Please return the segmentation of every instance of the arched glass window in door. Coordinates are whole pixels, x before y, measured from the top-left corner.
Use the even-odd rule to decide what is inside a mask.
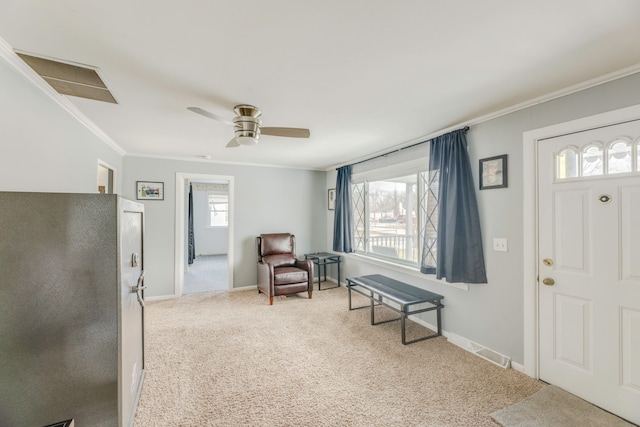
[[[627,173],[632,172],[632,167],[631,144],[622,139],[618,139],[610,144],[608,150],[608,159],[607,172],[608,174]]]
[[[556,155],[556,179],[562,179],[573,178],[578,177],[578,151],[577,147],[569,146]]]
[[[603,174],[603,152],[602,147],[596,144],[592,144],[584,148],[582,155],[582,176],[597,176]]]

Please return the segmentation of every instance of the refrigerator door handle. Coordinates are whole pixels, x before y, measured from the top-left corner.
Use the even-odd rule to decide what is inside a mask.
[[[145,288],[146,290],[146,286],[144,286],[144,275],[145,273],[143,269],[138,279],[136,287],[132,287],[132,293],[135,292],[137,297],[138,302],[142,308],[143,306],[144,308],[145,304],[141,293]]]

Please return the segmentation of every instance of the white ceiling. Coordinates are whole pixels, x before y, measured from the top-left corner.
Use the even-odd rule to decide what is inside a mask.
[[[489,114],[621,70],[640,70],[640,0],[308,0],[56,0],[11,0],[3,2],[0,18],[0,37],[18,51],[97,67],[118,100],[118,105],[70,97],[71,102],[129,154],[193,159],[209,154],[212,160],[323,169],[359,159]],[[240,103],[256,104],[263,112],[263,125],[310,128],[309,140],[263,136],[256,147],[224,148],[233,135],[232,127],[186,110],[194,105],[231,120],[233,106]]]

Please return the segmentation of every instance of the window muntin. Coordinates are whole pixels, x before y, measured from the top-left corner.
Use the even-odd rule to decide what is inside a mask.
[[[424,188],[422,173],[377,179],[373,177],[363,182],[352,184],[352,191],[355,246],[356,252],[364,253],[371,256],[417,267],[420,266],[424,217],[422,204],[425,199]]]
[[[556,178],[559,179],[573,178],[578,177],[578,161],[579,157],[578,152],[576,147],[567,147],[560,152],[556,157]]]
[[[631,146],[626,140],[617,140],[610,144],[608,151],[608,159],[607,170],[608,174],[627,173],[632,171],[632,153]]]
[[[422,198],[420,202],[421,222],[422,225],[420,234],[423,238],[422,245],[422,268],[427,273],[432,274],[436,274],[438,217],[439,211],[438,195],[439,189],[439,170],[432,172],[424,172],[420,174],[422,185]]]
[[[586,147],[583,151],[582,156],[582,176],[594,176],[603,174],[603,151],[601,147],[597,145],[591,145]]]
[[[365,203],[366,198],[365,191],[365,183],[352,184],[352,195],[354,227],[354,244],[356,252],[365,252],[366,244],[366,239],[365,220],[366,216]]]
[[[214,193],[208,193],[208,217],[207,228],[216,227],[228,227],[228,221],[229,201],[228,194]]]

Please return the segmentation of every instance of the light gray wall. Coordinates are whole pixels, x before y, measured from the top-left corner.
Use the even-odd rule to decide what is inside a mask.
[[[509,187],[505,189],[482,190],[477,192],[484,245],[488,284],[469,285],[469,291],[460,290],[423,277],[417,277],[360,261],[354,257],[346,257],[344,265],[347,277],[367,274],[380,273],[444,295],[443,326],[445,330],[475,342],[510,357],[516,362],[522,364],[524,360],[523,321],[523,174],[523,132],[629,106],[640,104],[640,73],[534,106],[471,127],[467,135],[471,164],[478,189],[478,159],[508,153]],[[491,240],[495,237],[508,238],[508,252],[493,252]],[[331,248],[333,228],[333,217],[332,212],[327,215],[327,248]],[[327,188],[335,187],[336,172],[331,170],[326,177]],[[435,322],[427,313],[425,321]]]
[[[198,191],[194,190],[193,194],[194,206],[194,235],[195,239],[196,255],[211,255],[226,254],[228,245],[228,229],[225,227],[207,227],[208,217],[208,191]]]
[[[297,254],[301,257],[304,253],[324,249],[326,230],[325,172],[281,168],[220,164],[210,162],[169,160],[124,156],[123,196],[135,197],[135,181],[143,180],[164,182],[165,201],[144,201],[146,216],[146,247],[145,260],[147,297],[174,295],[175,201],[175,185],[176,173],[189,173],[234,176],[233,242],[235,255],[232,263],[234,270],[234,287],[256,286],[256,268],[255,237],[261,233],[278,232],[291,232],[297,236]]]
[[[122,156],[108,145],[32,83],[16,71],[1,55],[0,58],[0,190],[9,191],[24,191],[97,193],[98,167],[98,159],[107,163],[115,169],[117,179],[115,191],[119,190],[119,180],[122,175]]]

